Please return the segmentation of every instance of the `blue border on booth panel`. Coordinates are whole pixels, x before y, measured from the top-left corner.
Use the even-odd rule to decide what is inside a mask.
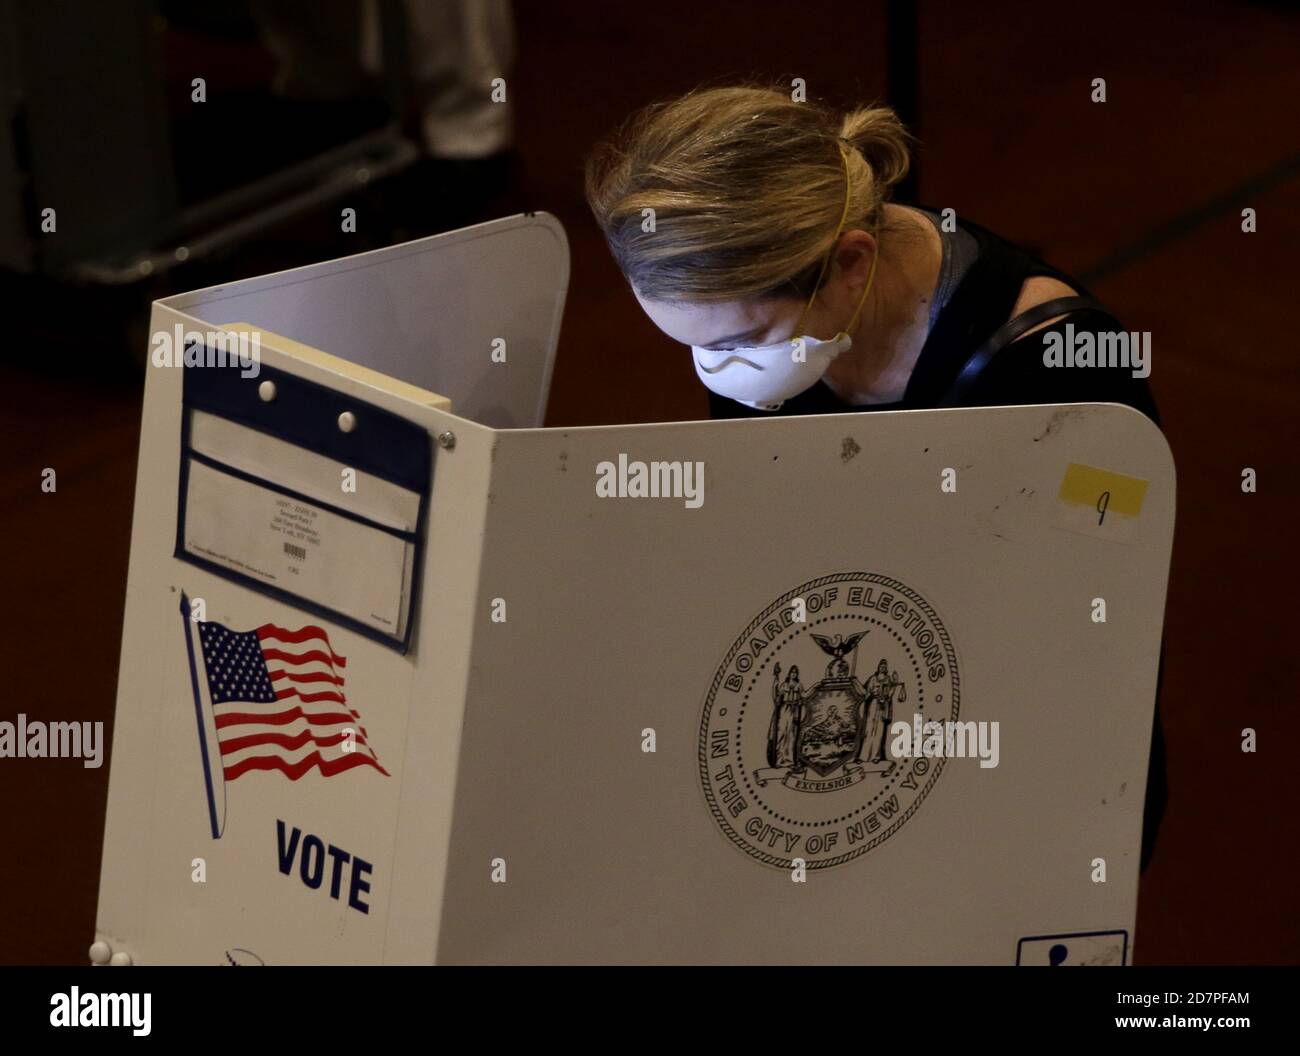
[[[184,367],[182,420],[177,500],[178,513],[174,557],[218,576],[321,617],[406,655],[416,620],[425,542],[425,530],[432,477],[433,449],[427,430],[393,413],[292,374],[262,365],[256,376],[244,377],[234,365],[226,367]],[[185,551],[184,545],[189,468],[193,461],[413,543],[414,553],[406,622],[402,636],[391,635],[284,588],[272,586]],[[415,532],[397,530],[220,462],[193,449],[190,440],[191,414],[198,409],[318,454],[419,494]],[[350,410],[357,418],[357,428],[348,434],[338,427],[339,414]],[[274,401],[264,401],[258,393],[260,383],[269,380],[277,387]]]

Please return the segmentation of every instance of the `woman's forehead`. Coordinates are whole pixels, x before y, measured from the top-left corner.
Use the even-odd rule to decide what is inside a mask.
[[[763,333],[788,314],[791,306],[785,299],[750,299],[716,302],[673,302],[653,300],[637,295],[637,299],[650,319],[667,335],[680,343],[702,347],[740,343],[744,339]]]

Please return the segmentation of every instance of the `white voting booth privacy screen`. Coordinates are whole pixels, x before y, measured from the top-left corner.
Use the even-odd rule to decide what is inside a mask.
[[[1166,441],[1145,417],[1118,405],[1000,408],[553,429],[541,428],[568,273],[567,241],[554,217],[531,213],[367,254],[173,297],[154,304],[95,953],[122,963],[800,962],[1121,964],[1130,962],[1145,781],[1174,508],[1174,472]],[[239,336],[260,339],[256,361],[225,355]]]

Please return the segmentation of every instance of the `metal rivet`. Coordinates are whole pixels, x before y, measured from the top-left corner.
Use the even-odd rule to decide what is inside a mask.
[[[119,951],[111,955],[110,965],[115,966],[129,966],[134,963],[130,954],[124,951]]]
[[[444,431],[438,435],[437,440],[439,445],[443,448],[448,450],[454,448],[456,440],[454,434],[450,431]]]
[[[352,432],[356,426],[356,417],[354,413],[350,411],[345,411],[340,414],[338,420],[338,426],[340,430],[346,433]]]
[[[259,384],[258,393],[261,399],[265,402],[271,402],[276,398],[277,390],[275,383],[270,380],[264,380]]]
[[[109,963],[112,953],[111,949],[106,942],[100,940],[93,943],[89,949],[89,958],[91,962],[97,965],[103,965]]]

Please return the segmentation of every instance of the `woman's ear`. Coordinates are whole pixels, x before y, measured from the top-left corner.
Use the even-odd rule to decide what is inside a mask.
[[[851,229],[842,234],[835,250],[834,262],[839,276],[849,281],[851,285],[860,288],[865,285],[870,273],[871,265],[878,248],[877,240],[869,233],[860,229]]]

